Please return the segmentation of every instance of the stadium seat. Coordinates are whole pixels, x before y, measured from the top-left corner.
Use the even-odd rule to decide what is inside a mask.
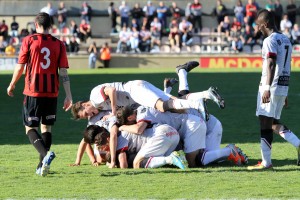
[[[171,51],[171,49],[169,45],[162,45],[160,48],[160,52],[165,53],[170,53]]]
[[[196,36],[193,36],[192,40],[193,38],[193,40],[192,44],[195,45],[200,45],[201,43],[200,37],[195,35]]]
[[[300,53],[300,45],[296,44],[297,45],[293,45],[293,52],[296,53]]]
[[[182,46],[182,48],[181,48],[180,52],[185,53],[191,52],[191,47],[187,46]]]
[[[202,34],[210,34],[210,32],[211,32],[209,27],[203,27],[201,31]]]
[[[201,53],[201,49],[200,45],[193,45],[191,49],[191,52],[194,53]]]
[[[212,46],[211,47],[211,53],[219,53],[223,50],[222,49],[220,45],[214,45]]]
[[[164,35],[161,39],[161,44],[164,45],[166,44],[167,46],[169,43],[169,38],[165,36]]]
[[[252,49],[250,45],[244,45],[243,47],[243,51],[241,52],[246,53],[252,53]]]
[[[201,38],[201,44],[202,44],[206,45],[211,43],[211,41],[209,37],[208,36],[204,36],[202,37]]]
[[[255,44],[252,48],[252,52],[255,53],[259,53],[260,55],[261,51],[261,46],[256,44],[256,46]]]
[[[211,46],[207,45],[202,45],[201,48],[201,52],[204,53],[211,53]]]

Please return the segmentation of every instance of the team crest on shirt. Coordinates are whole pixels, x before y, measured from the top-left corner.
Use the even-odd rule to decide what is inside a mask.
[[[278,39],[277,41],[278,45],[281,45],[282,44],[280,40]]]
[[[141,113],[145,113],[146,112],[146,108],[144,108],[139,112]]]

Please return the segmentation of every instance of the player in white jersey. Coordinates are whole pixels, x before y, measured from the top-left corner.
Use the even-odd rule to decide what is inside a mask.
[[[220,147],[222,136],[222,125],[220,121],[214,116],[207,112],[206,121],[206,125],[207,129],[206,134],[205,148],[201,149],[197,157],[197,164],[198,166],[202,165],[206,165],[213,162],[220,160],[227,159],[232,161],[238,165],[243,164],[247,164],[248,160],[247,156],[243,153],[241,149],[237,147],[233,144],[230,144],[226,147],[221,149]],[[183,68],[176,67],[176,71],[178,75],[179,79],[179,85],[178,96],[190,96],[190,98],[198,98],[194,95],[189,95],[189,89],[187,75],[189,71]],[[171,78],[166,78],[164,81],[164,91],[170,93],[174,84],[178,83],[177,79]],[[216,88],[211,87],[209,90],[215,94],[214,96],[221,101],[224,109],[225,102],[218,92]],[[197,116],[202,117],[197,110],[193,109],[189,109],[185,111],[189,114],[192,114]],[[206,112],[207,111],[206,104],[205,105]],[[206,103],[206,99],[204,102]]]
[[[299,166],[300,152],[299,148],[300,144],[300,141],[297,136],[293,133],[284,125],[279,122],[281,112],[287,98],[289,85],[291,66],[291,60],[292,46],[289,38],[283,34],[278,32],[274,22],[274,17],[272,13],[264,9],[259,12],[256,21],[258,29],[265,37],[262,49],[263,67],[261,79],[258,93],[256,114],[259,118],[260,122],[261,136],[261,140],[260,144],[261,146],[262,162],[254,166],[249,166],[248,170],[257,170],[270,169],[272,168],[271,155],[273,136],[273,132],[278,133],[297,148],[298,152],[298,159],[297,163]]]
[[[128,145],[128,149],[129,153],[137,154],[134,159],[133,163],[133,167],[136,168],[144,167],[145,168],[155,168],[160,167],[167,164],[174,165],[182,169],[187,168],[184,164],[185,160],[180,160],[179,153],[174,151],[179,141],[179,135],[177,131],[173,128],[168,125],[157,125],[147,129],[143,133],[139,134],[140,135],[122,132],[121,136],[127,139]],[[108,132],[100,127],[93,125],[86,128],[84,135],[85,140],[91,143],[97,143],[101,150],[106,150],[110,148],[109,141],[110,136]]]
[[[89,101],[79,102],[75,103],[72,109],[72,113],[74,118],[85,117],[91,117],[98,113],[100,108],[102,110],[112,109],[112,115],[116,115],[116,108],[126,106],[135,103],[154,108],[162,112],[173,110],[180,110],[189,108],[193,108],[199,110],[204,116],[205,113],[202,102],[201,100],[179,99],[170,95],[165,93],[147,81],[139,80],[129,81],[125,83],[119,82],[111,83],[107,83],[96,86],[91,92]],[[189,62],[183,65],[179,65],[191,70],[200,64],[197,62]],[[217,104],[221,103],[217,100]]]

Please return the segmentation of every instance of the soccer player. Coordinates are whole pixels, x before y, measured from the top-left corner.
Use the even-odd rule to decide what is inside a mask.
[[[165,93],[148,82],[141,80],[136,80],[134,81],[129,81],[125,83],[120,82],[108,83],[102,84],[95,87],[91,92],[89,101],[77,102],[72,109],[72,113],[75,119],[81,117],[91,117],[98,113],[98,109],[105,110],[112,110],[111,116],[115,116],[117,107],[121,107],[134,104],[135,103],[154,108],[162,112],[173,110],[177,110],[191,108],[197,109],[201,113],[205,116],[205,111],[203,106],[202,101],[185,99],[179,99]],[[190,69],[194,68],[200,64],[197,62],[189,62],[181,66],[190,70]],[[218,101],[215,103],[220,104]]]
[[[281,112],[287,98],[288,93],[291,68],[291,60],[292,46],[288,37],[281,33],[279,33],[275,25],[273,13],[263,9],[258,14],[256,21],[258,29],[265,37],[262,48],[263,68],[257,99],[257,104],[256,115],[259,117],[261,133],[261,139],[260,144],[261,148],[262,162],[259,162],[257,165],[248,167],[249,170],[257,170],[272,169],[271,153],[273,137],[273,132],[278,133],[297,148],[298,152],[298,159],[297,163],[299,166],[300,152],[299,148],[300,144],[300,141],[297,136],[284,125],[279,122]]]
[[[178,152],[174,151],[179,141],[179,135],[177,131],[173,128],[165,124],[161,125],[157,124],[157,125],[148,128],[143,132],[139,134],[135,134],[124,132],[120,135],[128,140],[128,148],[129,154],[137,154],[134,159],[133,164],[133,168],[157,168],[163,166],[167,164],[171,165],[175,165],[181,169],[186,169],[186,162],[183,152]],[[105,150],[110,148],[109,141],[110,141],[109,137],[110,135],[105,129],[101,129],[101,127],[94,125],[90,125],[86,130],[84,134],[84,138],[86,142],[91,143],[97,143],[100,148]]]
[[[72,97],[70,87],[70,83],[67,71],[68,65],[66,50],[63,42],[54,37],[49,34],[49,30],[52,25],[51,17],[46,13],[39,13],[35,19],[35,25],[37,33],[24,38],[21,47],[17,65],[14,71],[12,79],[7,89],[7,94],[12,97],[16,84],[22,75],[25,66],[26,66],[25,79],[25,87],[23,93],[25,95],[23,103],[23,122],[27,136],[28,136],[31,143],[36,149],[40,155],[40,161],[37,167],[36,173],[42,176],[46,176],[49,171],[51,162],[55,157],[54,152],[49,151],[52,143],[52,139],[51,128],[56,120],[57,105],[57,101],[59,86],[58,78],[61,77],[66,96],[63,108],[66,112],[72,107]],[[38,128],[40,124],[41,137],[38,133]]]

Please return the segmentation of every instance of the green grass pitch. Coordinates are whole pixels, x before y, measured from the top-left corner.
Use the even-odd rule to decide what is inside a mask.
[[[296,166],[296,151],[294,147],[286,142],[279,135],[274,137],[272,156],[273,158],[274,171],[254,172],[248,172],[245,166],[237,167],[228,162],[184,171],[174,168],[148,169],[133,170],[109,169],[105,166],[95,167],[91,166],[86,154],[83,158],[81,166],[77,167],[67,166],[75,161],[77,148],[82,136],[82,132],[86,125],[86,121],[73,121],[69,112],[65,113],[62,109],[64,96],[62,87],[58,105],[58,118],[53,130],[53,144],[51,148],[58,155],[51,165],[51,173],[46,177],[38,177],[34,172],[39,158],[36,150],[31,146],[24,132],[21,113],[23,95],[22,95],[24,75],[17,85],[14,98],[7,97],[6,90],[13,72],[0,72],[1,83],[0,142],[0,199],[120,199],[258,199],[300,199],[300,181],[299,177],[300,167]],[[222,143],[223,147],[230,143],[235,143],[244,150],[250,159],[249,164],[254,165],[260,160],[259,133],[258,120],[255,115],[256,97],[260,76],[260,70],[248,70],[244,73],[240,70],[213,70],[195,69],[188,75],[190,90],[195,91],[206,90],[210,85],[217,86],[226,101],[226,109],[220,110],[214,103],[209,102],[208,106],[209,112],[219,118],[223,125],[223,136]],[[97,69],[93,70],[69,70],[74,101],[88,99],[90,91],[94,86],[106,82],[125,81],[137,79],[146,80],[161,88],[164,77],[177,77],[174,69]],[[300,105],[300,72],[294,71],[291,79],[289,95],[289,107],[282,112],[282,121],[300,137],[300,126],[299,119]],[[177,87],[171,92],[176,95]]]

